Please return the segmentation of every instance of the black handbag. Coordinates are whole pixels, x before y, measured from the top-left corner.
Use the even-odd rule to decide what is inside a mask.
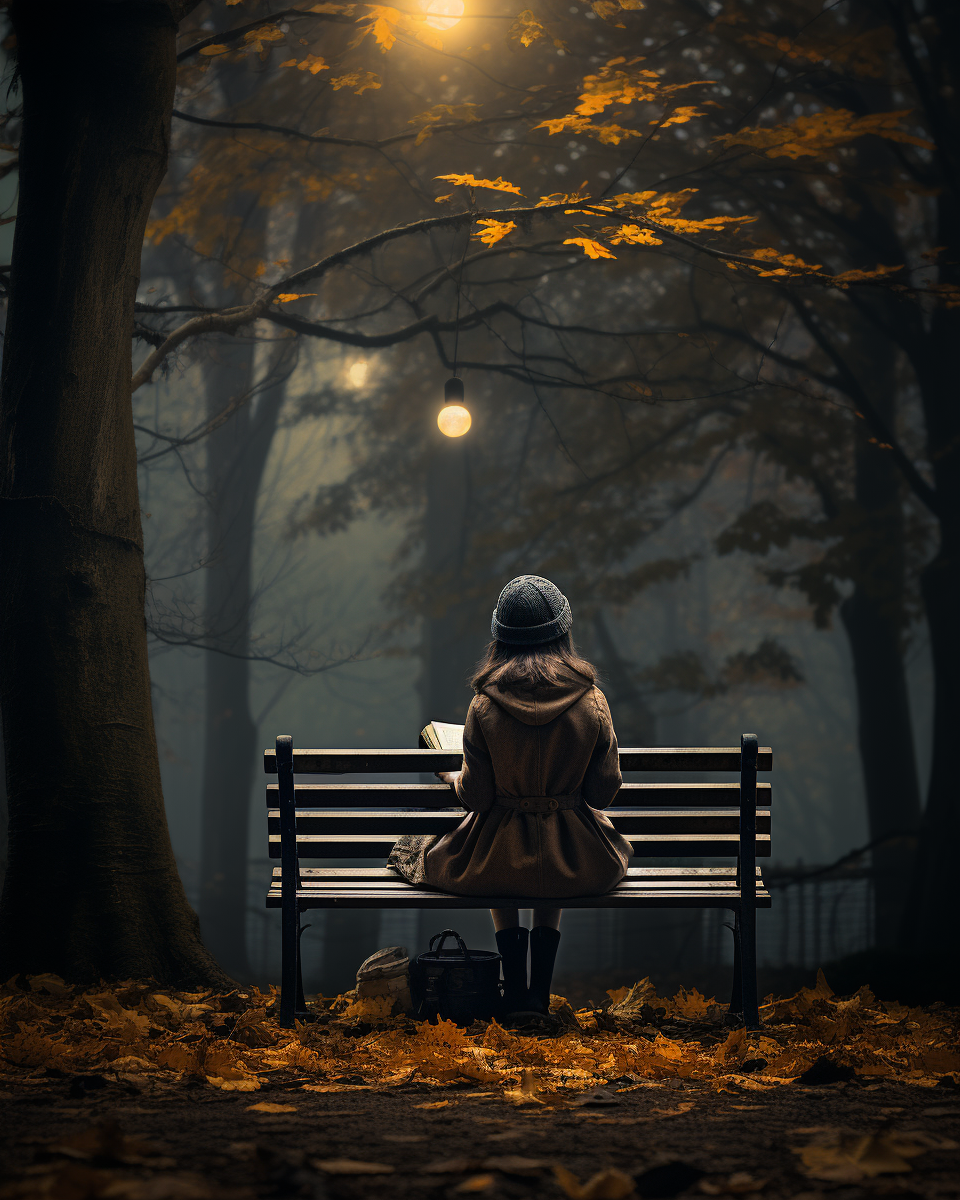
[[[479,1019],[491,1019],[498,1012],[501,998],[500,985],[500,955],[494,952],[468,950],[458,933],[450,928],[430,938],[429,951],[418,956],[416,962],[416,983],[418,995],[416,1014],[420,1020],[428,1020],[434,1023],[439,1019],[454,1021],[458,1026],[466,1026]],[[443,949],[447,937],[456,939],[457,949]]]

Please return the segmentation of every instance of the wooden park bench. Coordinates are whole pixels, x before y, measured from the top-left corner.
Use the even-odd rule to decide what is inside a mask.
[[[456,801],[446,783],[298,783],[295,776],[418,773],[459,770],[463,761],[459,752],[421,749],[294,750],[291,736],[281,736],[264,756],[264,769],[279,779],[267,787],[269,854],[282,862],[274,869],[266,907],[282,909],[282,972],[280,1024],[289,1028],[306,1015],[299,958],[300,912],[314,908],[448,908],[531,907],[530,898],[456,896],[410,884],[395,870],[382,865],[300,867],[301,859],[385,859],[400,834],[440,834],[452,829],[464,818],[464,811],[440,811]],[[631,867],[618,887],[602,895],[560,899],[538,898],[537,905],[567,908],[722,908],[734,911],[734,980],[730,1011],[741,1015],[747,1028],[759,1028],[756,970],[756,909],[771,906],[756,859],[770,856],[770,783],[757,784],[757,771],[772,770],[772,749],[759,747],[756,735],[744,734],[739,748],[620,748],[621,772],[739,772],[739,782],[626,782],[606,813],[640,858],[737,859],[734,866]]]

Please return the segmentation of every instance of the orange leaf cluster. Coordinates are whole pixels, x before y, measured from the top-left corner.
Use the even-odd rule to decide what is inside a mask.
[[[434,177],[451,183],[455,186],[463,186],[477,188],[483,188],[497,191],[522,195],[519,188],[499,177],[495,180],[477,179],[473,174],[449,174]]]
[[[503,222],[492,219],[480,219],[477,224],[485,227],[478,235],[481,242],[489,246],[494,245],[516,228],[516,222]]]
[[[360,25],[358,34],[351,43],[351,47],[357,47],[370,33],[384,54],[391,49],[396,42],[398,34],[407,34],[424,44],[438,50],[442,50],[442,41],[433,29],[426,25],[424,16],[405,12],[389,6],[367,5],[368,15]]]
[[[763,128],[744,129],[734,133],[722,135],[717,139],[726,146],[742,145],[763,153],[768,157],[787,157],[795,160],[807,156],[821,156],[833,149],[867,135],[878,136],[890,141],[934,149],[933,144],[900,128],[901,122],[910,114],[906,111],[895,111],[858,116],[846,109],[826,109],[818,113],[800,116],[792,124]]]
[[[693,990],[662,999],[648,979],[613,994],[603,1008],[575,1011],[560,997],[553,997],[552,1010],[563,1025],[561,1035],[547,1039],[507,1031],[495,1023],[464,1030],[444,1021],[432,1027],[346,997],[316,1001],[317,1022],[286,1031],[276,1023],[276,995],[250,988],[225,994],[176,992],[133,981],[94,991],[70,986],[48,974],[0,989],[0,1050],[8,1079],[40,1070],[110,1070],[124,1077],[195,1080],[222,1091],[255,1092],[267,1076],[294,1077],[312,1091],[338,1091],[363,1086],[389,1089],[417,1079],[440,1088],[467,1080],[501,1092],[509,1103],[562,1106],[575,1103],[579,1093],[616,1081],[638,1088],[674,1078],[696,1079],[722,1091],[760,1091],[789,1085],[824,1056],[863,1075],[931,1087],[941,1076],[960,1074],[955,1014],[878,1002],[866,987],[847,999],[835,996],[821,976],[816,987],[783,999],[768,999],[761,1009],[764,1027],[758,1035],[724,1026],[724,1007]]]

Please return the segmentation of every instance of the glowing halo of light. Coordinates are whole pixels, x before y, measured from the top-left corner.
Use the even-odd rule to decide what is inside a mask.
[[[447,30],[458,24],[464,13],[464,0],[429,0],[423,7],[426,14],[425,24],[439,30]]]
[[[461,405],[455,404],[448,404],[441,409],[437,417],[437,426],[445,436],[453,438],[462,436],[468,432],[472,424],[472,418],[468,409]]]

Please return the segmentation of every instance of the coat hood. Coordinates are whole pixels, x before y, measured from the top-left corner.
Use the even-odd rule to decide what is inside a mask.
[[[525,724],[535,726],[544,725],[561,715],[591,689],[593,685],[578,676],[577,680],[520,694],[500,691],[496,685],[486,685],[481,692],[510,715]]]

